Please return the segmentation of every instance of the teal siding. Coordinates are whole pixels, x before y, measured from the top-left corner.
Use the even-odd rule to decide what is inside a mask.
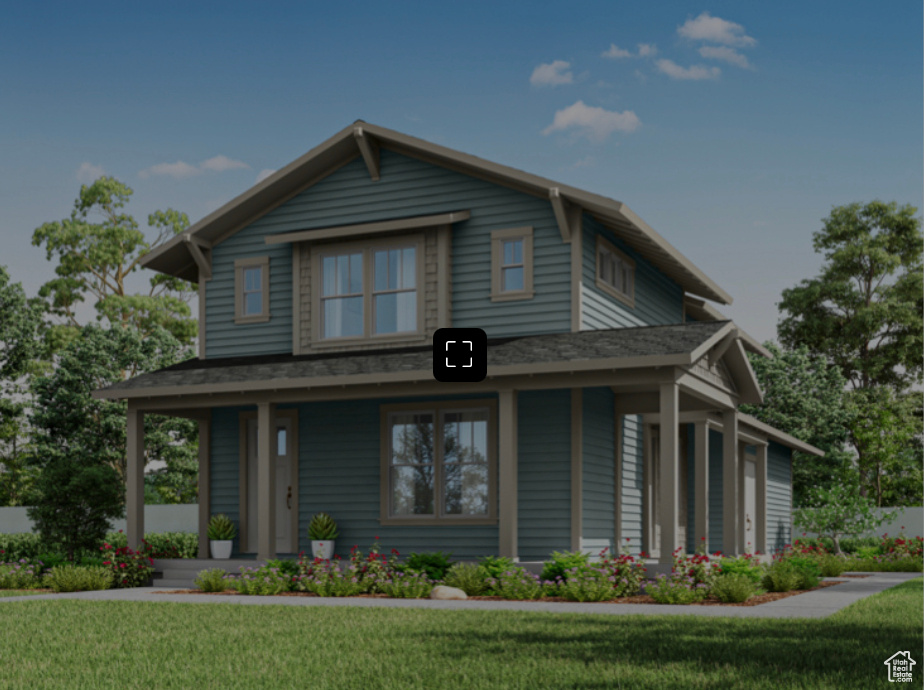
[[[709,429],[709,515],[708,546],[710,553],[723,550],[723,450],[722,446],[723,440],[723,433]]]
[[[519,555],[522,560],[545,560],[553,550],[570,550],[570,530],[571,454],[570,431],[571,408],[570,389],[547,391],[524,391],[518,395],[518,451],[518,505]]]
[[[687,501],[687,542],[686,547],[688,553],[695,553],[697,545],[696,541],[695,508],[696,495],[695,486],[695,424],[686,424],[687,436],[686,450],[687,464],[687,483],[686,488],[688,500]]]
[[[235,557],[239,554],[239,536],[241,531],[239,505],[239,470],[240,466],[239,443],[239,414],[247,408],[216,408],[212,410],[211,433],[211,452],[209,481],[210,489],[210,510],[212,515],[224,513],[238,526],[238,536],[234,541],[233,549]]]
[[[643,478],[643,451],[642,418],[637,415],[622,416],[622,456],[620,501],[621,529],[621,546],[627,546],[632,553],[637,555],[642,550]]]
[[[614,414],[614,394],[610,388],[591,388],[583,390],[582,461],[582,538],[596,541],[605,540],[611,549],[613,548],[615,487],[614,482]]]
[[[581,328],[587,330],[682,323],[683,319],[683,289],[654,267],[586,213],[583,220],[583,277]],[[596,288],[596,234],[601,235],[636,262],[635,285],[635,306],[631,307]]]
[[[767,535],[768,549],[772,551],[780,550],[791,543],[792,475],[791,476],[792,454],[790,449],[775,442],[771,441],[768,448],[767,459]]]

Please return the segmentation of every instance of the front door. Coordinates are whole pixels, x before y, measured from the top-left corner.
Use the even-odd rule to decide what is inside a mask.
[[[744,500],[745,510],[745,551],[749,553],[754,551],[756,543],[756,526],[755,522],[756,518],[755,514],[756,508],[756,461],[752,459],[746,459],[744,464],[745,474],[744,488],[745,492]]]
[[[298,548],[294,545],[293,514],[296,502],[295,471],[295,457],[293,427],[293,419],[289,417],[277,417],[274,424],[275,436],[273,446],[276,480],[274,496],[275,509],[276,553],[295,553]],[[248,443],[247,464],[247,549],[251,552],[257,551],[258,519],[257,501],[258,491],[257,460],[257,420],[252,418],[248,421],[247,438]]]

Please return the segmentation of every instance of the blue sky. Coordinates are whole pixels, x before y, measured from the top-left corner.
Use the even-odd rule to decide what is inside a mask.
[[[36,226],[68,215],[81,184],[102,173],[116,176],[136,190],[129,209],[140,221],[157,208],[174,207],[196,220],[252,185],[262,172],[281,167],[358,118],[617,199],[631,208],[736,298],[724,311],[759,340],[774,338],[780,292],[817,272],[822,259],[811,250],[811,236],[834,205],[880,198],[922,207],[922,4],[913,2],[637,3],[441,3],[273,4],[87,3],[22,3],[5,9],[0,38],[0,260],[32,295],[54,273],[41,250],[30,245]]]

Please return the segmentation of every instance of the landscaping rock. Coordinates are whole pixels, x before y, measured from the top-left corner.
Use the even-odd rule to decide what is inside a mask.
[[[430,599],[441,600],[464,600],[469,598],[463,590],[452,587],[440,585],[433,588],[430,594]]]

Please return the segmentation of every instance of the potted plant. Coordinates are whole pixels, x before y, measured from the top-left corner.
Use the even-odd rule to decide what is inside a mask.
[[[213,559],[226,559],[230,558],[232,552],[233,540],[237,533],[233,522],[224,514],[213,515],[210,520],[208,526],[207,534],[210,541],[210,554]]]
[[[328,559],[333,556],[335,540],[339,533],[337,528],[337,524],[329,514],[325,512],[321,512],[314,515],[308,527],[308,535],[311,540],[313,557],[317,558]]]

